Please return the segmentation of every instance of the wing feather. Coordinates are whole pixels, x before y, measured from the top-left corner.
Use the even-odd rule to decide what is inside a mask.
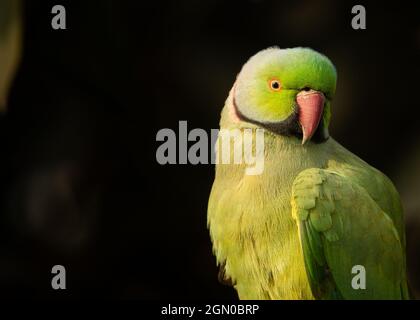
[[[400,299],[407,298],[405,278],[404,250],[400,238],[392,220],[370,196],[365,189],[347,177],[331,170],[313,168],[305,170],[298,175],[293,184],[291,200],[293,215],[297,222],[308,277],[314,296],[319,299],[343,298],[348,299]],[[356,264],[364,267],[366,278],[366,289],[352,288],[352,280],[355,275],[351,271]]]

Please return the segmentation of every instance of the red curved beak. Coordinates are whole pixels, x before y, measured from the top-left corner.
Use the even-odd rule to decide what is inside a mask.
[[[325,97],[323,93],[318,91],[312,90],[307,91],[303,91],[299,92],[296,98],[297,103],[299,108],[299,121],[302,128],[303,134],[302,144],[304,144],[311,139],[317,128],[321,119],[323,112]]]

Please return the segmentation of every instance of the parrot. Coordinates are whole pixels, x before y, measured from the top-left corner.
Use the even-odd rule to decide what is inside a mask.
[[[403,209],[398,192],[389,178],[348,150],[331,137],[328,130],[332,112],[331,104],[336,90],[337,70],[328,57],[310,48],[303,47],[287,48],[270,47],[257,53],[246,62],[238,74],[221,113],[220,130],[216,143],[220,142],[222,131],[264,129],[264,169],[259,175],[246,175],[246,163],[216,163],[215,176],[208,201],[207,222],[213,249],[219,269],[219,280],[234,287],[240,300],[410,300],[406,269],[405,236]],[[216,157],[220,156],[220,149],[216,149]]]

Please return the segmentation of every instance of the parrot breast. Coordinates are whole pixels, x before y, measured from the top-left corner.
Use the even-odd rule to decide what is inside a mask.
[[[244,174],[244,167],[240,165],[216,165],[216,176],[209,202],[208,220],[215,253],[219,264],[224,265],[225,278],[230,278],[241,299],[313,299],[307,276],[296,223],[292,218],[290,201],[292,184],[295,177],[303,170],[310,167],[323,165],[324,160],[316,157],[308,157],[311,148],[319,148],[320,145],[313,144],[304,148],[296,138],[281,138],[265,132],[265,144],[269,147],[265,155],[265,169],[261,175],[249,176]]]

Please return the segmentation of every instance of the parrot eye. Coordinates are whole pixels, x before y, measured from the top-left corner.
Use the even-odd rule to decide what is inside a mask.
[[[272,79],[269,81],[269,85],[271,89],[271,90],[275,91],[279,91],[281,87],[280,82],[280,81],[276,79]]]

